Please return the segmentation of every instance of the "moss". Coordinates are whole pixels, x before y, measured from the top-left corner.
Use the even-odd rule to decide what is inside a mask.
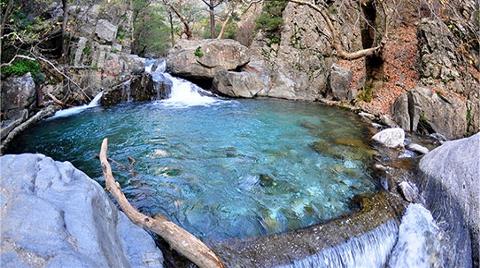
[[[195,51],[194,50],[194,55],[197,57],[202,58],[204,55],[203,50],[202,52],[201,47],[197,47]]]
[[[373,86],[369,85],[367,85],[358,93],[357,98],[358,99],[367,102],[371,102],[373,98]]]
[[[21,76],[29,72],[34,76],[38,75],[41,71],[40,64],[36,61],[34,61],[26,59],[19,59],[21,60],[16,60],[10,65],[2,67],[1,70],[2,74],[7,75],[5,76],[16,75]]]
[[[125,29],[120,25],[118,28],[116,37],[117,39],[117,40],[121,41],[125,40],[126,36],[126,34],[127,34]]]
[[[467,103],[466,121],[467,125],[466,132],[466,136],[469,136],[474,134],[473,127],[473,116],[472,109],[471,105],[468,105]]]

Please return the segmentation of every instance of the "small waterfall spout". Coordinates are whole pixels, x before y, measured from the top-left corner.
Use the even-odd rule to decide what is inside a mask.
[[[295,260],[292,264],[281,266],[283,268],[296,268],[319,267],[330,267],[334,268],[338,267],[367,268],[384,267],[390,253],[396,241],[398,226],[394,220],[391,220],[360,236],[351,238],[344,243],[321,251],[313,255],[299,260]]]
[[[66,117],[76,114],[80,113],[85,110],[90,108],[99,106],[100,104],[100,100],[103,94],[103,92],[99,92],[89,104],[81,105],[83,106],[78,106],[58,111],[51,117],[48,119],[53,119],[57,118]]]
[[[402,219],[399,229],[398,241],[393,250],[389,262],[389,267],[394,268],[400,268],[443,267],[442,260],[441,231],[434,221],[430,211],[419,204],[410,204],[407,209],[405,214]]]
[[[171,75],[165,72],[166,68],[166,64],[165,60],[161,59],[159,60],[147,60],[145,67],[145,71],[151,74],[154,82],[157,93],[157,99],[161,99],[161,94],[160,89],[163,84],[167,84],[171,89],[170,95],[159,103],[167,106],[176,107],[205,106],[225,102],[215,97],[210,93],[202,89],[196,85],[184,79],[174,77]]]

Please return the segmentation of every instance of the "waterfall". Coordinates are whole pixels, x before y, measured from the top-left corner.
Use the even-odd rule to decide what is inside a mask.
[[[293,261],[293,263],[279,267],[286,268],[335,267],[367,268],[384,267],[390,253],[396,242],[398,226],[394,220],[390,220],[374,229],[357,237],[351,238],[342,244],[329,248],[323,250],[315,254],[302,259]]]
[[[53,119],[57,118],[66,117],[76,114],[77,114],[87,109],[101,105],[100,104],[100,100],[102,96],[103,92],[99,92],[89,104],[87,104],[80,106],[73,107],[65,109],[58,111],[51,117],[48,119]]]
[[[392,220],[362,235],[350,239],[342,244],[329,248],[323,250],[318,253],[302,259],[293,261],[293,263],[279,267],[286,268],[329,267],[374,268],[386,267],[393,268],[403,268],[442,267],[442,252],[443,248],[441,244],[442,233],[432,217],[429,211],[419,204],[409,204],[399,226]]]
[[[166,64],[165,60],[161,59],[159,60],[146,60],[145,71],[151,74],[157,91],[157,98],[158,100],[160,95],[159,88],[160,88],[159,84],[168,81],[171,83],[171,91],[168,98],[160,101],[160,103],[166,106],[176,107],[205,106],[226,102],[214,96],[210,93],[202,89],[196,85],[184,79],[175,77],[165,72],[166,68]]]
[[[393,268],[400,267],[405,268],[442,267],[442,251],[441,238],[442,234],[439,228],[435,222],[430,212],[420,204],[410,204],[406,210],[399,228],[398,242],[392,252],[389,262],[389,267]]]
[[[122,84],[122,96],[126,96],[127,103],[132,101],[131,92],[131,81],[130,79],[126,81]]]

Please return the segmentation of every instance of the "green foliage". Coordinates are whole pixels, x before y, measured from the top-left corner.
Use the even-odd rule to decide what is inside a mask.
[[[29,72],[34,76],[40,73],[41,69],[40,68],[40,64],[36,61],[34,61],[26,59],[19,59],[21,60],[16,60],[10,65],[2,67],[1,70],[2,74],[7,75],[5,76],[16,75],[21,76]]]
[[[367,102],[371,102],[373,98],[373,86],[371,85],[367,85],[358,93],[357,98],[358,99]]]
[[[197,47],[195,51],[194,50],[194,54],[195,56],[200,58],[204,56],[204,54],[202,50],[201,51],[201,47]]]
[[[135,30],[134,35],[133,52],[141,56],[149,55],[150,56],[154,55],[157,56],[164,55],[170,46],[171,45],[170,28],[165,20],[167,16],[164,8],[160,5],[146,5],[145,1],[135,0],[134,3],[135,10],[133,11],[138,15],[135,16],[134,27]],[[117,34],[117,38],[122,39],[122,34],[120,30]]]
[[[120,41],[126,40],[125,39],[127,34],[125,29],[120,25],[118,28],[117,33],[117,34],[116,38]]]
[[[256,30],[263,30],[266,34],[267,38],[270,39],[269,45],[280,42],[280,32],[283,21],[282,15],[283,11],[288,3],[288,0],[274,0],[270,1],[266,1],[263,7],[262,12],[256,21]]]

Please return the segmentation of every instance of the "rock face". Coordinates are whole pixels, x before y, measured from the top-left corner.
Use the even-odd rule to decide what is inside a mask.
[[[101,20],[98,20],[96,25],[95,34],[100,38],[108,42],[112,42],[116,38],[118,27],[114,25],[107,20],[103,19],[99,19]]]
[[[14,76],[8,78],[2,83],[1,96],[1,108],[2,114],[10,110],[19,110],[27,108],[33,104],[36,99],[36,95],[35,84],[32,77],[30,73],[28,73],[20,77]]]
[[[117,209],[99,185],[67,162],[57,162],[40,154],[24,154],[20,155],[7,155],[0,157],[2,163],[0,186],[2,236],[0,266],[6,267],[163,267],[163,256],[147,232],[131,223],[127,217]]]
[[[425,155],[420,162],[419,167],[423,177],[419,184],[427,205],[429,209],[438,222],[444,222],[444,229],[447,230],[449,244],[451,245],[451,257],[445,267],[472,267],[472,255],[473,257],[473,267],[478,267],[479,253],[480,205],[480,171],[479,167],[480,151],[480,133],[471,137],[453,141],[449,141]]]
[[[404,130],[400,128],[390,128],[381,131],[373,136],[372,139],[390,148],[403,147],[405,136]]]
[[[395,121],[404,129],[410,131],[420,131],[427,134],[432,133],[439,133],[451,139],[462,137],[467,133],[467,105],[460,99],[453,95],[445,96],[423,87],[418,87],[405,93],[398,97],[393,106],[392,113]]]
[[[345,100],[349,101],[353,99],[356,95],[356,93],[350,89],[350,85],[352,81],[352,72],[349,70],[341,67],[333,63],[328,80],[328,94],[332,96],[334,100]]]
[[[169,53],[167,59],[167,71],[173,74],[189,78],[202,79],[213,79],[217,72],[223,70],[236,70],[247,64],[250,60],[248,53],[248,48],[233,40],[224,39],[226,40],[207,39],[205,40],[197,40],[193,41],[185,40],[181,40]]]
[[[1,111],[1,122],[0,139],[2,142],[13,129],[29,118],[29,110],[35,108],[37,95],[36,92],[36,87],[30,72],[22,76],[13,76],[8,78],[4,81],[2,83],[0,91]]]

